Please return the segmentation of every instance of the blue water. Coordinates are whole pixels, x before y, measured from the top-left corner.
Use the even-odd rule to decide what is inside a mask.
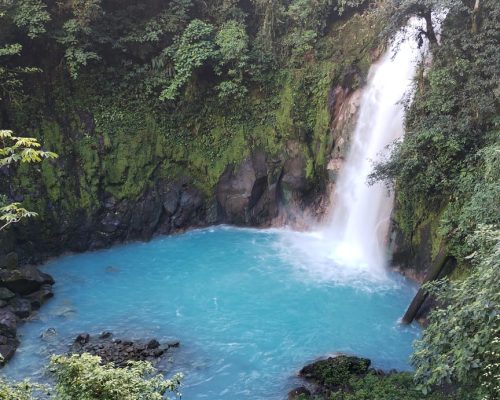
[[[393,273],[377,281],[361,275],[337,280],[332,272],[346,267],[327,265],[331,272],[323,275],[315,262],[294,255],[292,233],[276,230],[256,230],[219,227],[193,231],[181,235],[157,238],[148,243],[137,243],[118,246],[105,250],[61,257],[47,264],[44,269],[55,277],[55,297],[44,306],[36,319],[21,326],[22,344],[14,358],[1,373],[16,378],[29,376],[37,378],[50,353],[63,352],[78,333],[111,331],[123,338],[157,338],[161,341],[179,339],[182,345],[174,354],[168,372],[182,371],[185,377],[182,389],[183,399],[239,400],[248,399],[284,399],[288,391],[299,383],[296,374],[303,365],[319,357],[338,352],[350,353],[371,358],[376,367],[385,368],[407,369],[412,342],[419,334],[417,327],[402,327],[397,322],[417,289],[412,284]],[[49,339],[40,337],[50,327],[56,328],[57,336]]]

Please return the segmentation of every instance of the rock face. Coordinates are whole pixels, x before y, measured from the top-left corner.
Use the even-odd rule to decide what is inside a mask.
[[[19,344],[16,334],[18,324],[24,319],[28,318],[34,311],[38,310],[45,301],[53,296],[52,289],[53,280],[51,276],[40,271],[34,266],[17,267],[17,257],[10,256],[10,261],[6,264],[4,263],[0,269],[0,353],[2,357],[0,364],[1,367],[13,356]]]
[[[269,176],[270,169],[265,154],[260,151],[245,159],[239,166],[228,166],[217,184],[215,196],[217,202],[218,220],[225,223],[259,225],[271,220],[278,215],[279,194],[277,188],[281,176]]]
[[[202,193],[185,177],[173,181],[162,178],[154,180],[149,188],[136,199],[125,198],[119,199],[108,193],[103,193],[98,206],[92,213],[76,210],[67,216],[58,216],[61,221],[41,220],[21,227],[12,226],[7,233],[0,233],[0,268],[7,270],[17,263],[18,254],[22,263],[38,263],[50,256],[58,255],[67,250],[77,252],[108,247],[116,243],[133,240],[148,240],[155,234],[168,234],[194,227],[200,227],[220,223],[255,226],[265,226],[287,222],[287,215],[281,213],[286,208],[294,208],[299,211],[304,210],[311,198],[310,193],[314,187],[306,175],[306,161],[304,157],[304,150],[298,142],[289,142],[283,155],[271,156],[260,150],[255,150],[240,163],[227,166],[211,194]],[[15,277],[8,277],[14,286]]]
[[[92,337],[87,333],[78,335],[70,349],[70,353],[87,353],[101,357],[103,363],[113,363],[117,366],[122,367],[126,366],[128,361],[148,361],[154,363],[170,354],[170,350],[179,346],[179,342],[174,342],[161,344],[155,339],[144,341],[135,341],[118,339],[114,339],[110,332],[105,332],[96,337]]]

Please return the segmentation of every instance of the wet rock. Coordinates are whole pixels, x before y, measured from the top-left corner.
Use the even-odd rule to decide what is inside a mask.
[[[308,184],[306,176],[306,162],[302,154],[297,156],[286,161],[284,165],[283,172],[283,176],[281,181],[282,185],[284,191],[288,191],[292,192],[303,191],[307,189]]]
[[[8,301],[9,300],[15,297],[15,294],[11,291],[9,289],[5,288],[1,287],[3,288],[0,288],[0,300]]]
[[[19,346],[19,341],[15,338],[8,338],[8,337],[1,341],[5,343],[6,344],[1,344],[0,347],[0,353],[2,357],[0,359],[0,366],[4,366],[14,355],[18,346]]]
[[[277,197],[268,195],[265,201],[261,200],[268,192],[270,177],[268,176],[270,173],[267,163],[266,155],[260,151],[255,151],[251,156],[246,159],[238,166],[228,166],[223,174],[220,178],[216,190],[216,197],[219,213],[219,219],[223,222],[242,224],[256,224],[261,222],[261,218],[255,218],[266,214],[272,217],[267,208],[264,211],[264,207],[271,207],[276,203]],[[259,210],[256,212],[252,211],[259,203]]]
[[[322,386],[330,388],[347,385],[352,375],[361,376],[368,372],[371,362],[369,359],[343,355],[340,355],[335,357],[329,357],[328,359],[320,360],[306,366],[300,371],[299,375],[304,378]]]
[[[88,343],[90,339],[90,335],[87,333],[81,333],[83,334],[79,334],[75,340],[75,344],[83,345]]]
[[[54,282],[53,278],[49,275],[39,271],[35,266],[25,266],[18,269],[11,270],[3,269],[0,270],[0,287],[4,287],[15,293],[22,295],[26,295],[39,290],[42,285],[47,284],[52,285]]]
[[[46,301],[54,296],[52,289],[52,286],[48,284],[43,284],[39,290],[23,297],[30,302],[31,308],[34,311],[39,309]]]
[[[166,192],[163,197],[163,208],[166,214],[170,216],[174,215],[178,208],[179,203],[180,199],[181,187],[175,184],[170,186]]]
[[[57,332],[56,329],[51,327],[51,328],[46,329],[40,336],[43,340],[51,340],[57,336]]]
[[[288,394],[288,400],[302,400],[309,399],[311,395],[311,393],[308,389],[303,386],[291,390]]]
[[[160,344],[156,339],[151,339],[147,344],[147,349],[155,349],[159,348]]]
[[[9,307],[14,314],[18,317],[24,319],[29,317],[31,313],[32,309],[31,307],[31,303],[28,299],[16,297],[9,302]]]
[[[146,361],[154,362],[158,361],[168,354],[168,349],[179,346],[178,342],[174,342],[173,345],[168,344],[162,345],[155,338],[148,341],[136,341],[116,339],[112,339],[112,333],[106,332],[94,338],[87,333],[78,335],[69,352],[81,354],[85,352],[101,357],[103,363],[113,362],[116,366],[125,366],[128,361]]]
[[[6,336],[11,337],[15,337],[16,334],[18,318],[16,316],[12,311],[5,309],[0,309],[0,334]]]

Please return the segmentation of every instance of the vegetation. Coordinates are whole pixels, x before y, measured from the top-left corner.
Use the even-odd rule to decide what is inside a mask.
[[[26,163],[41,162],[43,158],[57,158],[56,154],[51,152],[40,150],[41,146],[36,139],[32,138],[20,137],[13,136],[12,131],[0,130],[0,168],[17,163]],[[0,231],[7,228],[11,224],[19,222],[23,218],[33,217],[37,215],[35,212],[29,211],[21,207],[20,203],[15,202],[8,204],[5,196],[0,194]]]
[[[423,391],[427,392],[437,385],[452,384],[462,388],[460,398],[483,399],[499,398],[500,367],[498,363],[498,347],[500,331],[498,312],[500,287],[498,281],[500,230],[500,162],[498,84],[500,69],[500,58],[498,52],[498,32],[500,28],[500,2],[487,0],[473,2],[453,0],[442,2],[410,0],[399,3],[393,13],[398,19],[410,12],[429,13],[444,7],[448,9],[440,43],[432,39],[433,66],[419,78],[415,100],[407,112],[405,141],[394,145],[391,158],[376,167],[373,179],[384,179],[395,184],[397,198],[397,222],[402,231],[418,246],[420,226],[434,220],[436,243],[446,243],[448,252],[458,260],[462,274],[458,279],[440,281],[427,287],[438,301],[438,308],[430,314],[429,325],[416,345],[412,360],[416,368],[415,379]],[[433,251],[437,252],[439,246],[433,246]]]
[[[366,0],[167,0],[75,0],[71,1],[5,0],[0,3],[0,127],[0,155],[0,167],[7,178],[0,181],[0,230],[36,212],[42,216],[41,235],[79,216],[91,217],[106,196],[118,200],[139,198],[157,179],[185,177],[209,196],[227,165],[241,161],[252,149],[261,148],[277,159],[288,152],[290,142],[305,158],[309,183],[324,184],[330,137],[329,93],[333,85],[357,85],[363,80],[372,60],[371,52],[382,42],[379,32],[389,38],[410,16],[420,15],[427,25],[417,33],[421,44],[425,37],[432,45],[433,65],[421,69],[413,103],[408,107],[405,140],[394,145],[389,159],[377,166],[371,179],[388,181],[396,188],[396,223],[415,248],[419,246],[419,228],[429,223],[435,226],[433,252],[443,243],[460,264],[461,277],[427,286],[439,304],[414,352],[415,377],[420,389],[427,393],[439,384],[459,385],[462,398],[499,398],[498,244],[499,240],[500,158],[498,101],[500,4],[497,0],[407,0],[378,2]],[[176,390],[179,381],[159,378],[148,364],[134,364],[125,370],[100,365],[97,358],[56,357],[52,364],[58,381],[55,397],[92,399],[96,392],[120,399],[161,396],[165,390]],[[372,375],[350,383],[354,390],[341,395],[346,399],[419,398],[417,392],[408,388],[410,376],[405,374],[379,378]],[[1,381],[0,398],[28,399],[35,388],[23,383],[12,387]],[[56,158],[56,154],[41,149],[41,142],[61,155],[57,162],[40,164],[40,169],[28,171],[25,164]],[[440,37],[432,15],[447,10]],[[13,132],[25,132],[34,138],[14,136]],[[346,78],[354,73],[358,77],[353,83]],[[23,208],[14,198],[23,198]]]
[[[131,362],[128,367],[122,368],[116,367],[112,364],[101,364],[101,357],[84,354],[79,355],[63,356],[52,356],[51,367],[56,379],[55,398],[59,400],[70,400],[74,399],[87,400],[103,399],[110,400],[160,400],[169,399],[164,396],[166,392],[177,393],[183,375],[177,374],[171,379],[166,379],[155,371],[151,364],[143,361]]]
[[[167,392],[179,396],[178,391],[182,377],[181,373],[174,375],[170,380],[157,373],[149,362],[130,362],[129,366],[124,368],[116,367],[112,364],[102,364],[100,357],[84,354],[79,355],[61,356],[53,356],[50,365],[50,370],[54,375],[56,384],[53,391],[48,386],[34,385],[27,381],[15,384],[0,380],[0,400],[30,400],[50,398],[57,400],[158,400],[169,400],[166,396]]]
[[[371,61],[371,50],[379,44],[380,18],[368,13],[348,15],[366,4],[361,1],[239,1],[223,0],[207,2],[186,0],[156,1],[113,1],[80,0],[69,2],[36,2],[39,6],[30,8],[39,15],[31,28],[15,23],[28,18],[18,2],[1,3],[0,39],[15,46],[15,51],[4,55],[2,65],[9,74],[0,76],[0,86],[5,88],[4,100],[0,105],[0,126],[33,136],[60,155],[57,163],[46,163],[32,174],[22,168],[9,176],[9,185],[0,182],[1,189],[13,199],[23,196],[25,207],[40,213],[37,236],[52,237],[62,223],[71,222],[79,215],[93,216],[107,196],[119,201],[139,199],[159,178],[186,180],[209,197],[227,165],[239,162],[257,147],[279,160],[286,159],[291,147],[305,159],[310,187],[323,185],[328,147],[331,143],[329,124],[328,97],[331,85],[343,83],[346,75],[357,73],[356,85],[363,80]],[[289,38],[290,31],[299,39],[304,31],[311,31],[306,48]],[[17,71],[14,80],[9,71]]]
[[[473,271],[464,279],[456,282],[442,281],[428,285],[428,288],[444,306],[437,309],[431,313],[429,326],[425,329],[422,339],[416,343],[412,361],[416,368],[415,379],[426,394],[433,386],[454,382],[469,390],[469,394],[462,394],[462,398],[481,399],[497,399],[500,395],[500,360],[499,355],[500,333],[500,316],[497,311],[500,300],[500,283],[498,279],[498,267],[500,263],[500,230],[489,227],[484,227],[471,237],[478,249],[469,259],[474,265]]]

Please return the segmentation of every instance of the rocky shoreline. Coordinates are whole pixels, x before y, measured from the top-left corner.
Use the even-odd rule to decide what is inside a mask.
[[[49,299],[53,297],[52,285],[54,284],[53,278],[48,274],[39,271],[37,267],[32,265],[19,266],[17,256],[14,252],[4,257],[0,265],[0,367],[4,366],[14,355],[20,343],[17,334],[17,327],[25,320],[29,318]]]
[[[131,340],[114,338],[114,335],[110,332],[104,332],[97,336],[92,336],[86,332],[78,335],[71,346],[69,352],[71,354],[79,354],[86,353],[100,357],[103,364],[108,363],[112,363],[119,367],[125,367],[129,361],[146,361],[150,362],[154,365],[171,354],[172,350],[180,346],[180,341],[173,341],[165,343],[160,343],[157,339],[143,340]]]

